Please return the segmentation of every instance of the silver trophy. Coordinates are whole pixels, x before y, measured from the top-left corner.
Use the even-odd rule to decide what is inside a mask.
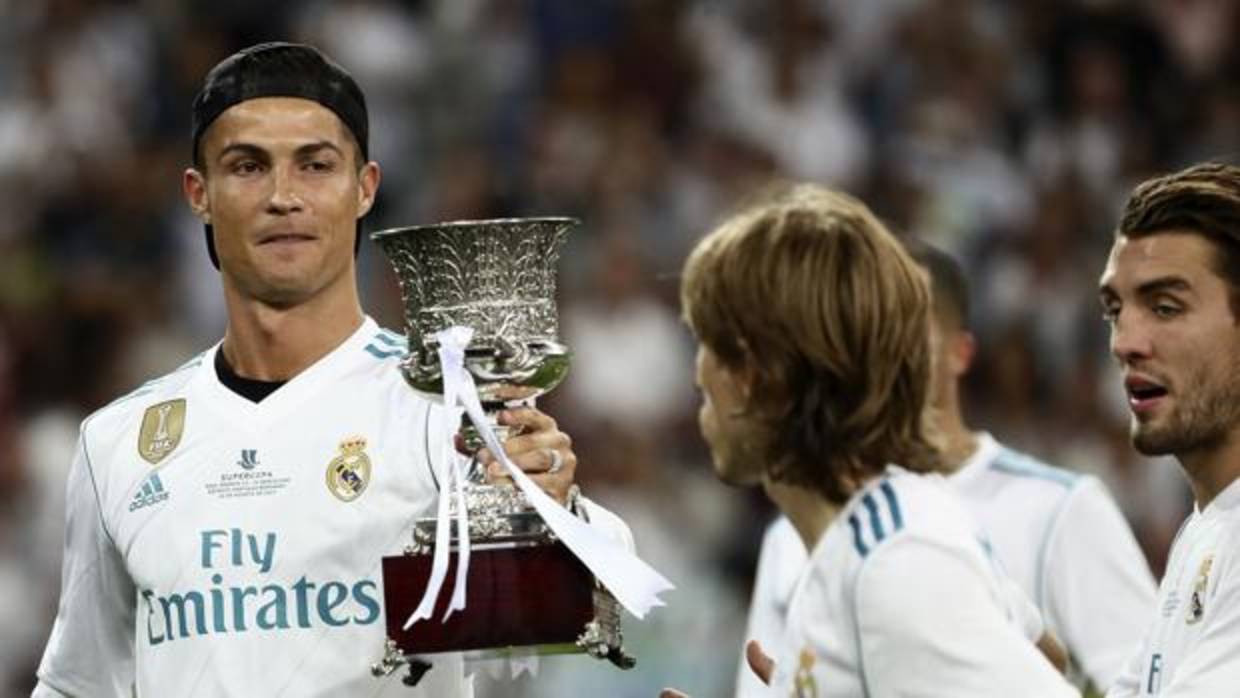
[[[394,265],[402,292],[409,351],[400,368],[411,388],[436,399],[444,392],[436,332],[459,324],[473,329],[464,364],[474,378],[488,421],[502,442],[508,429],[497,424],[497,414],[507,406],[528,405],[560,383],[569,369],[570,351],[559,340],[555,299],[556,266],[563,241],[578,221],[564,216],[452,222],[387,230],[371,234]],[[404,557],[384,559],[388,654],[374,669],[385,674],[412,661],[410,655],[438,651],[469,651],[474,656],[502,656],[508,648],[519,646],[541,653],[584,652],[628,668],[634,661],[622,651],[618,603],[558,540],[522,494],[512,483],[487,484],[476,467],[465,490],[471,553],[467,608],[444,623],[418,623],[408,632],[400,626],[424,588],[435,543],[436,518],[418,520]],[[466,419],[461,430],[470,449],[482,446],[478,436]],[[450,534],[453,547],[460,540],[454,517]]]

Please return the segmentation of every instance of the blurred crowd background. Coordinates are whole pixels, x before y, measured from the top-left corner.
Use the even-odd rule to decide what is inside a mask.
[[[1094,290],[1122,201],[1133,183],[1200,159],[1232,159],[1240,149],[1240,14],[1229,0],[1072,1],[856,0],[468,0],[295,2],[240,0],[0,0],[0,696],[27,695],[58,599],[64,477],[82,417],[220,339],[224,321],[217,276],[179,190],[189,160],[189,104],[207,69],[250,42],[285,38],[316,43],[354,73],[370,100],[373,154],[385,172],[379,205],[366,222],[369,229],[462,218],[568,213],[582,219],[561,261],[562,331],[576,353],[571,377],[545,404],[575,440],[583,489],[630,521],[644,556],[679,585],[668,606],[626,629],[639,668],[625,674],[582,657],[543,660],[538,681],[485,678],[492,696],[654,696],[662,685],[677,685],[699,696],[725,696],[731,689],[759,536],[772,512],[759,493],[733,490],[715,482],[696,428],[691,339],[677,318],[677,272],[691,244],[757,187],[775,177],[814,180],[855,193],[901,234],[920,236],[952,252],[966,265],[974,286],[974,328],[982,348],[967,385],[971,422],[1052,463],[1100,476],[1115,494],[1157,573],[1190,499],[1174,462],[1138,458],[1127,443],[1124,398],[1109,355]],[[399,327],[399,302],[385,259],[366,241],[360,261],[368,309],[387,326]]]

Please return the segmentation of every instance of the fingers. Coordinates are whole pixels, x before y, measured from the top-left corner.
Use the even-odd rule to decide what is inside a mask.
[[[765,684],[769,686],[773,674],[775,663],[770,656],[767,655],[758,641],[754,640],[750,640],[746,645],[745,650],[746,659],[750,668],[759,679]]]
[[[559,429],[554,419],[534,408],[510,408],[499,413],[497,420],[501,425],[512,427],[514,435],[504,441],[504,450],[514,465],[529,475],[536,484],[562,504],[566,502],[571,487],[575,480],[576,456],[572,449],[571,438]],[[474,455],[485,470],[489,483],[508,478],[508,472],[490,450],[484,448]]]

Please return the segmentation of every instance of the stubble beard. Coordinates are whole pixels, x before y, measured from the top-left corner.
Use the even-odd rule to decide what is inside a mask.
[[[1214,448],[1226,441],[1230,433],[1240,425],[1240,375],[1225,376],[1222,381],[1212,380],[1205,370],[1188,383],[1192,388],[1180,392],[1183,402],[1164,418],[1164,423],[1142,422],[1134,417],[1131,426],[1131,439],[1136,450],[1146,456],[1177,455]]]

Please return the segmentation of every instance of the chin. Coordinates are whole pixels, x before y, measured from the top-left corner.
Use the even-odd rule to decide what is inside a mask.
[[[1197,440],[1182,429],[1177,429],[1166,426],[1159,428],[1148,422],[1134,422],[1131,431],[1131,440],[1135,449],[1143,455],[1150,456],[1172,455],[1190,450],[1194,447]]]

